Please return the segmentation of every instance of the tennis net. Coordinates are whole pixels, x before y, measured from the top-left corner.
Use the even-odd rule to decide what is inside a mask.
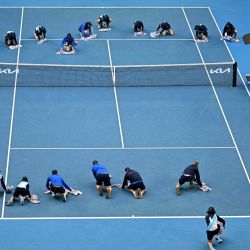
[[[226,63],[188,64],[176,64],[154,65],[141,65],[119,66],[87,65],[72,65],[38,64],[23,64],[21,63],[17,65],[13,63],[0,63],[0,86],[10,86],[25,87],[35,86],[40,87],[74,87],[91,86],[95,87],[128,86],[207,86],[211,85],[218,86],[236,86],[237,78],[237,62],[224,62]]]

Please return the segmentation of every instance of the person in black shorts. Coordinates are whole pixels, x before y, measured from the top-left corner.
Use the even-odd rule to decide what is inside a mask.
[[[15,32],[13,31],[9,31],[6,33],[5,40],[5,45],[8,47],[12,46],[16,46],[17,45],[17,41]]]
[[[36,40],[38,41],[45,40],[46,38],[46,32],[47,32],[45,27],[43,26],[38,26],[35,28],[35,32],[34,35]]]
[[[174,35],[174,33],[172,29],[170,24],[168,22],[164,21],[162,22],[158,25],[157,30],[158,35],[166,36],[168,34],[172,36]]]
[[[198,167],[199,163],[196,159],[192,164],[184,169],[183,173],[180,178],[176,186],[176,193],[177,195],[181,195],[181,188],[182,186],[185,182],[189,182],[189,188],[192,189],[194,188],[194,183],[192,182],[196,182],[201,188],[204,188],[204,186],[201,181],[200,179],[200,175]]]
[[[112,20],[107,14],[103,14],[96,20],[98,21],[96,21],[98,25],[98,29],[101,30],[105,29],[105,31],[111,30],[110,29],[110,24],[112,21]]]
[[[136,20],[134,23],[134,36],[141,35],[145,34],[144,33],[144,25],[142,21],[140,20]]]
[[[146,188],[143,182],[142,178],[138,172],[128,167],[126,167],[125,170],[126,173],[125,174],[122,186],[123,189],[126,188],[133,194],[136,199],[141,198],[139,199],[143,198],[143,194],[146,192]]]
[[[66,202],[67,198],[68,191],[72,191],[71,187],[68,186],[65,182],[63,178],[59,175],[57,170],[52,170],[52,175],[51,175],[47,178],[46,185],[47,189],[51,191],[52,197],[54,197],[57,195],[55,194],[60,194],[62,197],[64,202]]]
[[[226,40],[230,41],[239,42],[238,36],[237,35],[237,31],[234,26],[231,22],[227,22],[223,30],[223,38]]]
[[[203,41],[206,42],[208,41],[208,32],[207,27],[203,24],[198,24],[197,26],[196,24],[194,30],[196,31],[195,36],[197,42]]]
[[[26,199],[30,200],[31,199],[31,195],[29,189],[29,184],[28,179],[25,175],[18,184],[12,196],[9,201],[6,202],[7,207],[8,206],[13,204],[13,202],[19,198],[20,202],[21,205],[25,204],[24,203],[25,198]]]
[[[109,199],[111,194],[112,189],[111,182],[110,183],[111,176],[109,173],[108,169],[103,165],[99,164],[97,160],[94,160],[93,163],[92,172],[96,180],[96,187],[98,191],[99,196],[102,196],[102,184],[103,186],[103,183],[106,188],[106,199]]]
[[[207,216],[206,214],[205,219],[207,226],[207,232],[206,230],[207,235],[208,245],[210,249],[211,250],[215,250],[215,248],[213,247],[212,240],[214,236],[215,238],[218,243],[222,243],[223,240],[220,237],[220,233],[221,235],[225,228],[225,220],[220,217],[217,215],[215,210],[214,207],[209,207],[208,211],[207,212]]]

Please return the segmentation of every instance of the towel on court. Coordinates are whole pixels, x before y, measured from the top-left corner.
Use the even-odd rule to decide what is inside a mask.
[[[100,28],[99,31],[102,32],[106,32],[111,30],[111,28]]]
[[[160,33],[158,32],[150,32],[150,36],[153,38],[159,37]]]
[[[122,188],[122,184],[112,184],[112,187]]]
[[[8,49],[17,49],[22,47],[22,45],[12,45],[8,47],[10,48]]]
[[[69,193],[75,196],[84,194],[80,191],[75,189],[71,189],[73,190],[69,191]]]
[[[77,52],[73,51],[68,52],[63,50],[58,50],[60,51],[56,52],[56,54],[61,55],[75,55],[76,53]]]
[[[239,39],[235,39],[232,37],[231,36],[227,37],[224,36],[220,39],[223,40],[224,40],[232,42],[239,42]]]
[[[47,41],[47,38],[45,38],[40,40],[36,43],[38,44],[41,44],[46,41]]]
[[[146,33],[142,31],[140,32],[136,32],[135,31],[134,36],[145,36],[146,34]]]
[[[196,42],[199,43],[203,43],[201,42],[205,43],[203,42],[208,42],[208,40],[197,39]]]
[[[31,198],[29,199],[32,204],[39,204],[40,203],[38,195],[34,194],[31,194]]]
[[[200,190],[204,191],[202,192],[207,192],[213,190],[207,186],[206,185],[205,183],[201,183],[203,184],[203,187],[200,187]]]
[[[82,40],[86,41],[91,40],[96,38],[97,36],[98,35],[94,34],[92,35],[91,35],[87,37],[82,36],[81,39]]]

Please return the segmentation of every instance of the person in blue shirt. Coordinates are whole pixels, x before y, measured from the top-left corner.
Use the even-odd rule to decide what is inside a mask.
[[[72,33],[68,33],[63,39],[62,41],[61,48],[60,52],[72,52],[73,55],[76,51],[75,52],[75,47],[77,44],[77,43],[74,38],[71,34]]]
[[[93,34],[93,26],[91,22],[89,21],[84,22],[86,21],[84,21],[79,27],[78,29],[80,33],[81,37],[86,38],[92,36],[93,36],[94,32]]]
[[[60,175],[58,175],[58,171],[57,170],[53,170],[52,173],[47,179],[46,185],[47,189],[51,191],[52,195],[52,197],[55,197],[57,193],[61,194],[64,202],[66,202],[67,196],[68,191],[66,190],[72,191],[72,189],[68,186]]]
[[[186,182],[188,182],[190,183],[189,188],[192,189],[194,188],[194,183],[193,185],[194,180],[201,188],[204,188],[204,186],[201,181],[200,179],[200,175],[198,167],[199,163],[196,159],[191,165],[185,168],[183,172],[181,178],[180,176],[179,181],[176,186],[176,193],[177,195],[181,195],[181,189],[182,185]]]
[[[106,199],[109,199],[111,194],[112,188],[110,180],[111,176],[110,177],[108,169],[104,166],[100,164],[99,164],[97,160],[94,160],[93,163],[92,171],[94,176],[96,180],[96,187],[98,191],[99,196],[101,196],[103,195],[102,190],[103,183],[106,188]]]

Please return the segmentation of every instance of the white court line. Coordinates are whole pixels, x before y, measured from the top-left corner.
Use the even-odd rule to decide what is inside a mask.
[[[130,215],[132,216],[128,216],[106,217],[9,217],[1,218],[0,220],[11,220],[9,221],[18,220],[119,220],[148,219],[179,219],[177,220],[184,219],[204,219],[205,215],[197,216],[138,216]],[[241,219],[250,219],[250,215],[245,215],[241,216],[239,215],[233,216],[221,215],[219,216],[224,218]]]
[[[11,149],[10,151],[12,139],[12,134],[14,115],[15,109],[16,91],[17,82],[18,74],[19,61],[20,55],[20,46],[18,49],[17,55],[17,59],[15,76],[15,80],[13,92],[12,108],[11,115],[10,127],[9,136],[8,147],[6,165],[5,180],[5,184],[7,184],[8,180],[8,173],[9,167],[10,155]],[[18,44],[20,44],[22,32],[23,20],[24,8],[22,8],[21,18],[19,36],[19,40]],[[3,219],[4,215],[5,207],[6,193],[4,192],[2,207],[1,219],[2,217]]]
[[[208,71],[204,60],[198,45],[196,41],[195,42],[196,46],[199,54],[203,63],[204,63],[204,67],[205,69],[209,80],[219,106],[223,117],[227,127],[232,140],[241,163],[246,176],[249,184],[250,184],[250,179],[244,163],[241,155],[236,142],[234,138],[234,136],[232,132],[223,109],[216,91],[209,73]],[[192,30],[191,26],[187,17],[184,9],[182,9],[191,33],[192,33],[193,38],[195,41],[195,37]]]
[[[96,39],[92,39],[88,40],[88,42],[101,41],[108,41],[106,40],[113,41],[193,41],[193,39],[185,38],[168,38],[170,39],[164,38],[158,39],[150,38],[152,39],[146,38],[113,38],[106,39],[98,38],[94,38]],[[54,39],[47,39],[47,41],[62,41],[62,38],[56,38]],[[36,39],[22,39],[22,41],[36,41]],[[81,39],[75,39],[73,40],[82,41],[82,39]]]
[[[241,74],[239,69],[237,66],[237,71],[245,88],[247,92],[249,97],[250,97],[250,93]],[[208,10],[209,9],[210,14],[212,17],[221,36],[222,38],[222,32],[221,32],[217,22],[209,6]],[[226,47],[229,53],[229,54],[233,61],[235,61],[227,44],[225,40],[224,39],[224,44]]]
[[[111,53],[110,48],[109,42],[107,39],[108,55],[109,53],[110,66],[112,75],[113,87],[115,99],[117,115],[119,128],[121,141],[122,148],[124,148],[124,144],[122,128],[121,124],[119,108],[117,96],[115,82],[114,72],[113,69]]]
[[[72,6],[2,6],[4,7],[0,7],[0,9],[18,8],[37,9],[179,9],[183,8],[196,9],[207,9],[210,7],[204,7],[206,6],[201,7],[197,6],[198,7],[186,6],[187,7],[181,6],[183,7],[177,6],[168,7],[164,6],[122,6],[74,6],[76,7]]]
[[[12,147],[11,150],[173,150],[192,149],[235,149],[235,147],[225,146],[226,147],[221,146],[217,147],[207,147],[203,146],[205,147],[109,147],[103,148],[99,147],[95,148],[87,147],[59,147],[55,148],[51,147],[31,147],[33,148],[25,147]]]
[[[204,68],[204,64],[202,63],[191,63],[187,64],[156,64],[132,65],[112,65],[113,68],[137,68],[144,67],[142,68],[149,67],[173,67],[184,66],[182,67],[203,66]],[[110,65],[87,65],[80,64],[82,65],[74,64],[43,64],[25,63],[19,63],[19,66],[23,66],[46,67],[78,67],[87,68],[85,67],[94,68],[105,68],[110,69]],[[235,63],[233,62],[214,62],[210,63],[206,63],[205,65],[209,66],[214,65],[231,65]],[[0,66],[2,65],[6,66],[4,65],[16,66],[16,63],[0,62]]]

